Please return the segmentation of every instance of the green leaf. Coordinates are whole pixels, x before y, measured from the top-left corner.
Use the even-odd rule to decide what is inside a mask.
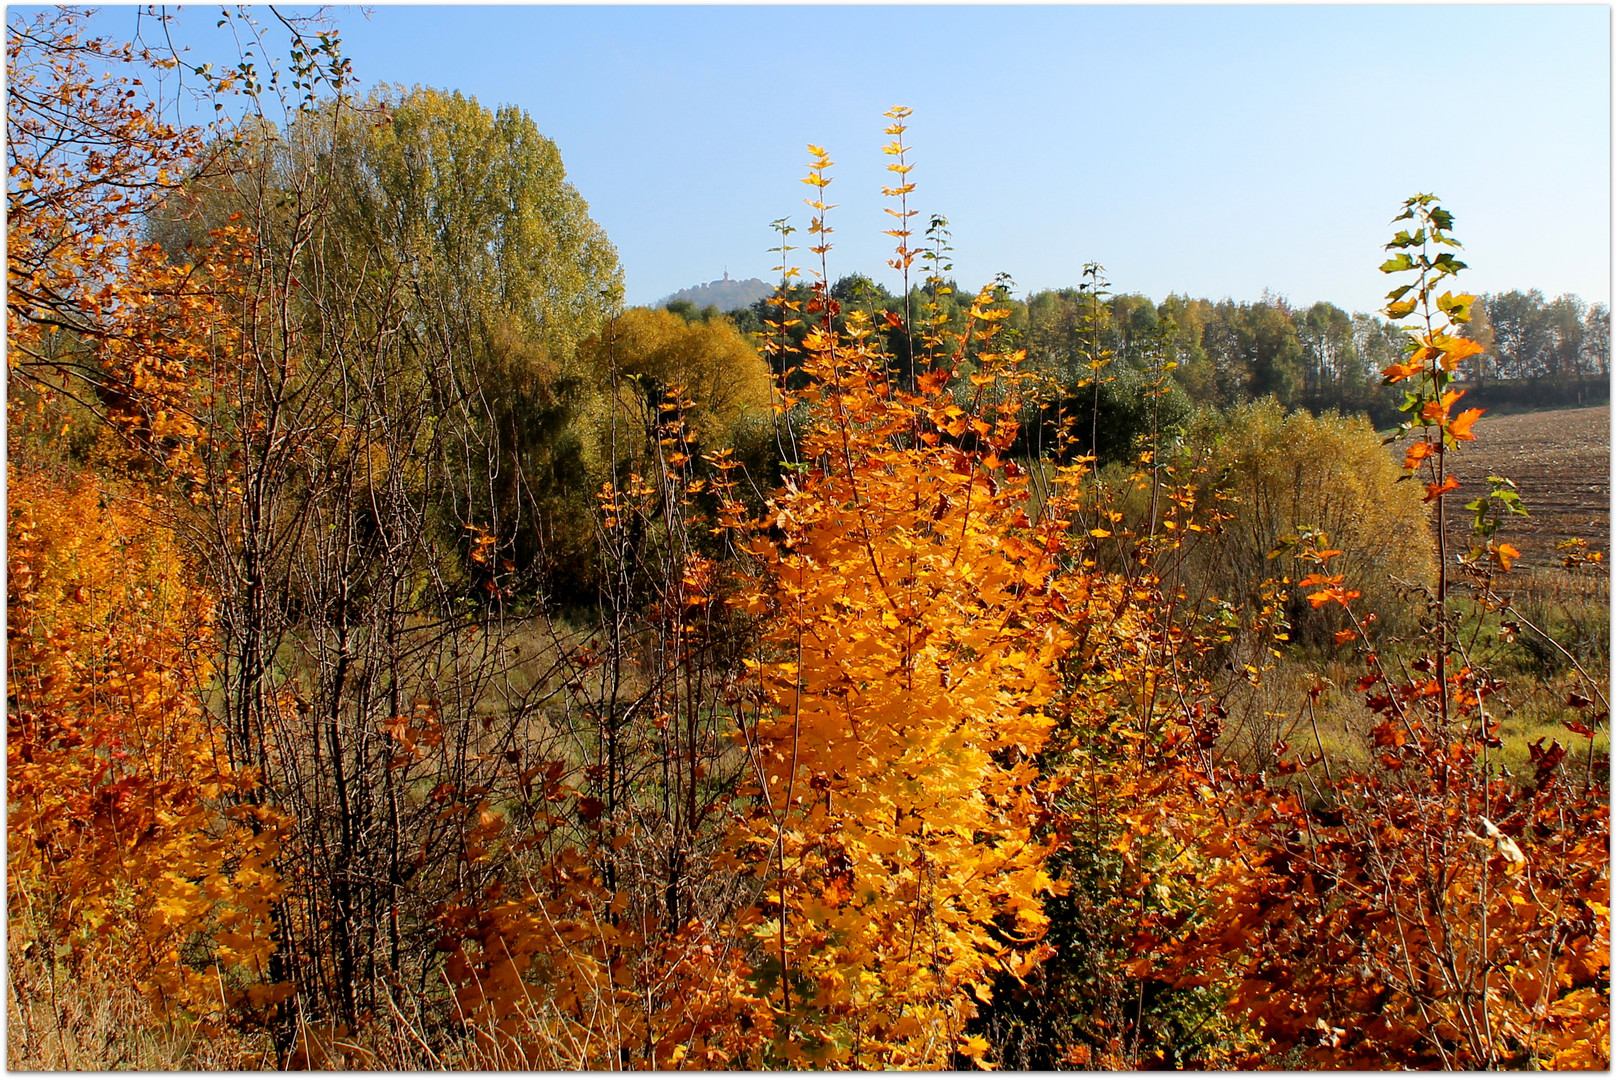
[[[1387,294],[1386,298],[1390,301],[1395,301],[1399,300],[1414,287],[1413,283],[1398,286]]]
[[[1475,298],[1467,295],[1456,296],[1450,292],[1444,292],[1436,301],[1438,308],[1445,313],[1456,323],[1465,323],[1470,321],[1470,309]]]
[[[1397,273],[1413,269],[1415,264],[1413,260],[1409,254],[1405,253],[1396,256],[1383,263],[1379,268],[1382,273]],[[1403,287],[1406,291],[1410,286]]]
[[[1451,213],[1439,207],[1431,209],[1429,216],[1434,227],[1439,230],[1446,231],[1453,229],[1453,217]]]

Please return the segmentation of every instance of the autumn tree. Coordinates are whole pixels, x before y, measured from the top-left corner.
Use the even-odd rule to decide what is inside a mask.
[[[206,147],[202,130],[171,124],[161,103],[135,89],[141,72],[154,80],[177,63],[174,58],[88,34],[85,13],[66,8],[54,15],[12,16],[7,23],[8,108],[7,262],[8,411],[12,448],[24,437],[38,450],[59,444],[76,427],[78,453],[95,441],[95,424],[107,421],[126,450],[156,467],[190,468],[197,436],[193,398],[199,370],[213,351],[228,346],[212,337],[222,326],[217,316],[238,263],[234,241],[223,232],[192,260],[173,264],[141,236],[144,221],[188,178],[212,176],[225,167]],[[92,75],[91,63],[126,72]]]
[[[768,368],[755,348],[725,319],[689,322],[670,311],[634,307],[611,319],[598,334],[584,343],[579,360],[594,385],[611,394],[627,391],[643,400],[658,401],[667,389],[676,389],[694,403],[686,418],[692,438],[714,446],[729,443],[744,420],[769,414],[772,390]]]
[[[520,568],[539,572],[549,591],[575,600],[567,567],[592,553],[588,533],[591,416],[599,392],[574,365],[574,351],[621,303],[621,271],[614,248],[567,177],[559,150],[522,110],[508,106],[493,111],[460,94],[419,89],[374,92],[360,111],[384,115],[387,122],[374,126],[351,115],[342,138],[355,156],[338,179],[332,225],[363,250],[389,252],[419,291],[415,318],[456,357],[455,380],[474,408],[468,421],[486,427],[500,461],[486,495],[453,511],[459,519],[487,518],[508,557]],[[475,478],[467,477],[458,486],[470,494]]]
[[[766,956],[757,969],[784,1061],[924,1064],[946,1062],[994,971],[1026,972],[1044,925],[1040,896],[1054,889],[1030,830],[1038,812],[1033,760],[1051,723],[1042,711],[1060,688],[1056,668],[1090,585],[1050,579],[1063,521],[1052,516],[1036,526],[1026,517],[1026,479],[999,459],[1015,436],[1017,403],[1007,399],[985,415],[960,409],[945,392],[947,369],[924,374],[914,394],[889,391],[883,358],[868,351],[867,328],[853,319],[852,339],[836,351],[827,336],[810,335],[808,396],[817,420],[802,436],[805,456],[816,464],[775,501],[771,512],[784,537],[756,547],[776,581],[757,602],[773,618],[769,650],[776,658],[760,672],[775,716],[746,729],[748,755],[757,775],[752,816],[736,837],[768,884],[756,937]],[[979,386],[1010,375],[1011,359],[986,356]],[[971,431],[978,449],[964,454],[951,441]],[[973,318],[992,320],[996,310],[981,296]],[[806,1045],[788,1036],[800,1027],[814,1034]]]
[[[240,282],[240,234],[223,228],[196,260],[176,265],[140,236],[143,220],[188,176],[209,175],[219,167],[198,131],[165,120],[165,103],[135,88],[174,66],[175,58],[88,35],[83,12],[8,19],[8,301],[9,535],[8,888],[16,931],[54,974],[127,978],[146,994],[160,1017],[241,1018],[238,1005],[259,1012],[278,999],[272,907],[280,888],[273,861],[286,835],[283,817],[257,800],[261,776],[229,762],[222,733],[200,696],[213,677],[213,597],[199,583],[172,530],[185,513],[164,492],[170,478],[190,490],[207,444],[195,412],[207,395],[205,368],[234,344],[227,314]],[[95,77],[92,64],[126,72]]]
[[[514,779],[525,750],[514,738],[544,692],[511,674],[501,606],[511,590],[511,536],[534,500],[500,488],[513,474],[510,435],[499,418],[521,415],[494,375],[523,386],[528,365],[552,347],[566,353],[588,325],[584,314],[610,302],[616,262],[561,176],[554,150],[514,111],[499,126],[474,104],[423,95],[399,103],[408,137],[402,150],[374,125],[383,103],[359,119],[336,35],[291,19],[287,67],[263,71],[245,59],[231,76],[249,116],[232,131],[178,131],[158,121],[128,84],[90,79],[85,59],[160,66],[171,61],[74,37],[78,16],[54,23],[12,20],[9,43],[21,93],[12,96],[9,322],[13,409],[70,397],[122,447],[112,463],[180,484],[188,499],[152,513],[151,530],[172,526],[219,601],[211,643],[221,662],[191,671],[210,690],[202,723],[227,775],[260,779],[217,785],[209,796],[254,819],[281,805],[291,817],[275,865],[292,886],[272,900],[268,977],[298,996],[274,1019],[283,1061],[292,1049],[295,1020],[352,1030],[384,990],[433,971],[436,904],[478,871],[465,845],[488,828],[487,784],[500,769]],[[474,183],[455,173],[488,165],[487,143],[504,138],[515,156]],[[561,288],[568,258],[607,289]],[[247,13],[225,13],[254,40],[265,33]],[[557,259],[541,265],[534,257],[552,239]],[[208,819],[186,810],[202,844]],[[473,719],[500,715],[499,732]],[[409,794],[429,779],[430,801]]]
[[[487,868],[466,846],[493,826],[488,797],[498,773],[513,779],[526,752],[516,733],[533,718],[547,689],[517,677],[505,603],[512,590],[511,528],[500,483],[512,471],[493,387],[480,378],[500,311],[497,296],[480,312],[467,309],[436,261],[429,221],[373,204],[369,231],[351,220],[374,115],[339,93],[335,100],[292,108],[283,127],[255,126],[224,204],[252,229],[252,267],[232,316],[240,345],[207,373],[215,392],[201,419],[211,436],[187,537],[220,597],[219,647],[224,657],[216,699],[234,763],[257,770],[296,825],[279,861],[291,886],[279,909],[282,965],[306,1024],[351,1031],[396,987],[422,987],[436,969],[436,907]],[[291,1027],[278,1029],[283,1055],[296,1047]]]
[[[476,517],[494,529],[506,558],[569,601],[578,599],[564,567],[589,557],[588,505],[592,459],[587,417],[598,411],[599,392],[574,365],[574,350],[616,306],[622,282],[614,250],[567,179],[557,148],[515,107],[491,112],[469,97],[421,89],[384,89],[294,111],[282,130],[261,118],[236,133],[232,154],[239,163],[253,162],[221,183],[197,182],[171,201],[154,232],[177,253],[212,226],[236,213],[273,232],[276,251],[319,253],[318,273],[292,272],[288,315],[334,317],[332,296],[394,281],[387,308],[357,308],[348,315],[358,326],[391,319],[411,338],[404,351],[453,357],[438,379],[421,379],[440,414],[458,414],[500,461],[485,485],[470,474],[438,492],[453,529]],[[305,195],[301,222],[284,208],[297,203]],[[314,294],[317,279],[328,295]]]

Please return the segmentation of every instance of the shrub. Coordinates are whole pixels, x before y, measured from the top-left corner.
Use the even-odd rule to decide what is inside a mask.
[[[116,494],[99,492],[88,479],[67,483],[9,468],[8,635],[8,892],[12,933],[30,940],[70,977],[81,971],[116,976],[141,990],[163,1016],[182,1009],[207,1018],[244,999],[263,1006],[276,994],[262,985],[271,951],[270,910],[280,890],[270,863],[279,850],[281,816],[248,800],[256,778],[227,764],[223,737],[215,730],[192,688],[207,679],[212,646],[211,599],[190,583],[172,534]]]
[[[727,318],[691,322],[670,310],[632,308],[610,320],[603,330],[582,344],[581,359],[593,382],[604,389],[616,378],[622,389],[630,380],[645,399],[656,405],[664,388],[677,387],[695,403],[686,420],[692,434],[705,443],[717,444],[747,417],[768,412],[771,394],[769,369],[761,357]]]
[[[1265,579],[1304,576],[1293,569],[1288,551],[1308,529],[1324,532],[1333,548],[1342,549],[1337,566],[1364,595],[1366,609],[1390,614],[1410,607],[1399,595],[1411,587],[1429,587],[1436,576],[1432,537],[1421,487],[1401,481],[1399,466],[1365,418],[1286,411],[1272,399],[1265,399],[1222,414],[1202,413],[1187,438],[1187,452],[1210,465],[1201,486],[1208,501],[1215,490],[1225,493],[1233,518],[1223,524],[1215,543],[1204,546],[1193,561],[1189,577],[1224,600],[1257,604]],[[1340,618],[1328,609],[1312,609],[1299,597],[1287,606],[1294,639],[1318,646],[1328,642]]]

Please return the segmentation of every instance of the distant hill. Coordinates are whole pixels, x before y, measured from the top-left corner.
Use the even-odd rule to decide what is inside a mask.
[[[731,279],[727,273],[722,279],[689,287],[658,300],[655,306],[662,307],[672,302],[682,300],[690,302],[700,309],[712,305],[723,311],[729,311],[747,306],[758,300],[774,294],[774,286],[754,277],[744,280]]]

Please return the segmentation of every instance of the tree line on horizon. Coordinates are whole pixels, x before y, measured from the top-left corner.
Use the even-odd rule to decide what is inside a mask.
[[[1347,311],[1325,300],[1302,307],[1269,293],[1257,301],[1212,300],[1173,293],[1159,303],[1140,293],[1107,294],[1104,280],[1074,287],[1042,290],[1017,299],[1007,289],[999,298],[1009,312],[1005,329],[1033,362],[1070,386],[1083,380],[1073,361],[1089,338],[1135,372],[1146,370],[1153,355],[1167,353],[1175,365],[1173,381],[1191,403],[1224,409],[1268,396],[1287,408],[1367,414],[1379,428],[1396,424],[1404,394],[1384,381],[1382,370],[1398,359],[1402,339],[1393,324],[1378,315]],[[1610,332],[1608,305],[1567,294],[1548,300],[1537,289],[1480,295],[1464,334],[1484,348],[1462,366],[1463,380],[1473,403],[1495,407],[1553,407],[1609,400]],[[830,289],[835,299],[880,312],[903,310],[902,299],[864,273],[842,275]],[[758,333],[769,317],[773,300],[763,299],[724,314],[742,330]],[[712,320],[720,311],[677,301],[664,306],[690,320]],[[1127,446],[1102,449],[1115,457],[1127,452]],[[912,307],[924,299],[918,286],[910,298]],[[944,304],[958,286],[949,279]]]

